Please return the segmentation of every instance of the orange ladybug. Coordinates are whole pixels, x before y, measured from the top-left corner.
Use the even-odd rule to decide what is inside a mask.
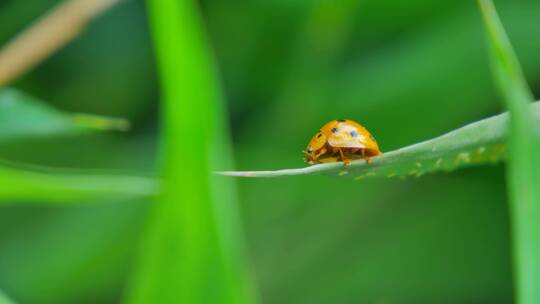
[[[324,125],[312,138],[304,152],[305,156],[305,161],[310,164],[343,161],[345,165],[349,165],[351,160],[360,159],[364,159],[369,163],[371,157],[382,155],[377,143],[369,131],[357,122],[350,120],[340,119],[342,120],[333,120]]]

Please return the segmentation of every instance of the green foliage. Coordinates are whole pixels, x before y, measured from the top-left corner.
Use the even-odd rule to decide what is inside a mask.
[[[0,183],[4,186],[0,187],[0,205],[28,203],[46,203],[65,204],[82,203],[101,198],[112,198],[121,199],[153,196],[158,193],[158,181],[152,178],[135,176],[112,174],[94,174],[81,170],[78,174],[76,170],[68,171],[49,168],[40,168],[40,170],[24,170],[20,168],[12,168],[4,166],[0,170]]]
[[[478,10],[472,1],[349,1],[340,7],[319,1],[254,1],[204,0],[201,18],[209,32],[221,74],[231,116],[214,115],[211,122],[219,126],[230,116],[234,138],[237,169],[301,167],[301,152],[312,134],[325,121],[342,117],[358,120],[373,132],[385,152],[430,138],[503,111],[494,99]],[[229,223],[240,214],[247,233],[257,283],[264,303],[466,303],[471,302],[511,303],[513,298],[508,215],[503,165],[475,166],[416,179],[365,178],[364,182],[311,174],[300,178],[234,179],[207,174],[213,186],[212,210],[205,204],[200,210],[213,213],[218,223]],[[143,1],[127,1],[99,18],[69,46],[12,85],[58,108],[130,118],[133,128],[126,134],[93,133],[85,137],[26,135],[1,142],[1,159],[71,168],[109,168],[152,173],[157,155],[166,155],[160,161],[163,169],[170,153],[155,153],[155,144],[165,126],[156,116],[158,101],[156,76],[146,20],[147,13]],[[4,198],[0,220],[0,289],[19,303],[119,303],[130,273],[136,245],[149,210],[157,217],[167,213],[152,208],[165,202],[142,194],[143,202],[127,201],[107,186],[96,193],[47,194],[51,199],[29,193],[17,192],[18,200]],[[531,86],[536,91],[540,83],[539,39],[533,39],[538,32],[538,0],[497,0],[497,4]],[[208,105],[201,102],[200,117],[188,119],[190,132],[179,141],[191,142],[196,134],[206,134],[212,154],[198,146],[197,153],[212,156],[206,167],[189,172],[198,183],[203,172],[236,168],[230,162],[229,139],[221,129],[209,133],[206,124]],[[59,1],[45,0],[31,4],[10,0],[2,5],[0,39],[5,42]],[[73,187],[70,177],[93,186],[102,174],[86,171],[42,170],[30,165],[0,166],[31,173],[32,182],[51,186],[49,174],[56,180],[54,188]],[[242,270],[245,262],[235,226],[221,225],[220,248],[227,248]],[[187,233],[187,225],[175,223],[182,217],[204,226],[199,217],[178,216],[179,209],[193,211],[185,206],[162,208],[175,212],[162,230]],[[232,184],[238,183],[242,213],[237,213]],[[166,80],[188,92],[183,78]],[[196,192],[179,183],[172,185],[189,196]],[[183,71],[196,79],[200,71],[191,65]],[[201,158],[185,160],[182,167],[192,169],[190,163],[202,164]],[[199,231],[194,231],[190,245],[205,236]],[[175,55],[184,54],[191,45],[185,42]],[[182,31],[194,30],[198,37],[201,28],[185,26]],[[196,154],[180,149],[178,158]],[[166,75],[181,73],[174,64]],[[162,240],[173,248],[175,237]],[[216,113],[221,114],[222,103],[214,103]],[[410,161],[403,171],[417,170]],[[458,157],[448,153],[448,166]],[[330,174],[339,174],[344,167],[338,166]],[[151,241],[139,249],[143,255]],[[62,202],[70,208],[56,208]],[[146,189],[136,182],[130,186]],[[56,135],[84,134],[60,132]],[[181,181],[191,183],[186,174]]]
[[[13,304],[15,303],[11,300],[1,292],[0,293],[0,304]]]
[[[491,0],[479,0],[478,2],[482,13],[492,55],[493,68],[504,102],[510,113],[510,149],[507,173],[510,193],[514,249],[515,283],[517,294],[517,303],[530,304],[540,303],[540,258],[540,184],[540,140],[538,130],[538,124],[531,115],[529,105],[534,99],[525,79],[519,63]]]
[[[149,204],[143,200],[127,200],[110,197],[100,197],[88,204],[78,204],[67,207],[51,206],[24,206],[18,205],[2,206],[3,212],[0,235],[4,239],[0,253],[0,284],[10,297],[18,303],[80,303],[83,294],[93,294],[93,303],[104,303],[114,293],[125,285],[125,277],[133,260],[137,242],[140,236],[144,217]],[[21,213],[26,215],[26,221],[18,220]],[[27,240],[20,243],[20,239]]]
[[[42,137],[64,135],[75,135],[94,130],[126,130],[129,126],[128,121],[121,119],[104,117],[95,115],[83,114],[69,114],[55,109],[38,99],[13,89],[0,89],[0,142],[27,137]]]
[[[241,235],[238,226],[232,185],[228,182],[211,176],[218,163],[229,164],[228,142],[224,130],[221,95],[205,37],[202,31],[194,1],[153,0],[148,2],[162,84],[163,107],[162,112],[163,125],[162,146],[164,159],[161,164],[163,179],[162,193],[153,208],[149,228],[129,298],[129,303],[252,303],[253,297],[248,280]]]
[[[0,165],[0,183],[4,186],[0,187],[0,204],[12,204],[16,202],[31,202],[70,203],[86,201],[100,197],[142,197],[155,195],[158,188],[157,181],[151,178],[134,176],[89,173],[82,170],[61,170],[2,161]],[[5,143],[17,139],[43,137],[48,138],[61,135],[75,135],[96,130],[125,130],[128,126],[128,122],[122,119],[108,118],[94,115],[82,114],[69,114],[55,109],[37,99],[13,89],[0,89],[0,141]]]

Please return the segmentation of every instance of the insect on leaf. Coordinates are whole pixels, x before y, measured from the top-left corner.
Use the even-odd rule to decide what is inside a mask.
[[[435,138],[422,142],[384,153],[382,156],[374,157],[368,165],[364,160],[353,161],[349,167],[340,162],[336,163],[320,164],[302,168],[277,170],[273,171],[231,171],[217,172],[220,174],[229,176],[252,177],[277,177],[295,175],[326,174],[335,175],[341,175],[358,179],[382,177],[395,177],[420,176],[424,174],[439,171],[449,171],[468,166],[495,163],[503,159],[506,155],[506,141],[508,125],[508,114],[505,113],[475,122]],[[536,120],[540,120],[540,102],[536,102],[529,107]]]

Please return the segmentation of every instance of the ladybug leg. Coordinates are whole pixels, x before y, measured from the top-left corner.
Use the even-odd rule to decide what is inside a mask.
[[[326,148],[322,148],[314,157],[314,160],[317,160],[320,156],[325,154],[327,153],[327,149]]]
[[[343,161],[345,166],[347,166],[351,164],[351,160],[345,157],[343,151],[340,149],[338,149],[342,160]]]
[[[367,164],[370,164],[371,162],[371,158],[368,156],[367,156],[365,152],[366,152],[365,149],[361,149],[361,154],[363,159],[365,159]]]

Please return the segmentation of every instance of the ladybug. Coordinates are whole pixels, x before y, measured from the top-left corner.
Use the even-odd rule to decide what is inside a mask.
[[[312,138],[304,152],[305,156],[305,161],[310,164],[343,161],[345,165],[349,165],[351,160],[360,159],[364,159],[369,163],[371,158],[382,154],[375,139],[368,130],[358,123],[351,120],[341,119],[339,120],[333,120],[324,125]]]

